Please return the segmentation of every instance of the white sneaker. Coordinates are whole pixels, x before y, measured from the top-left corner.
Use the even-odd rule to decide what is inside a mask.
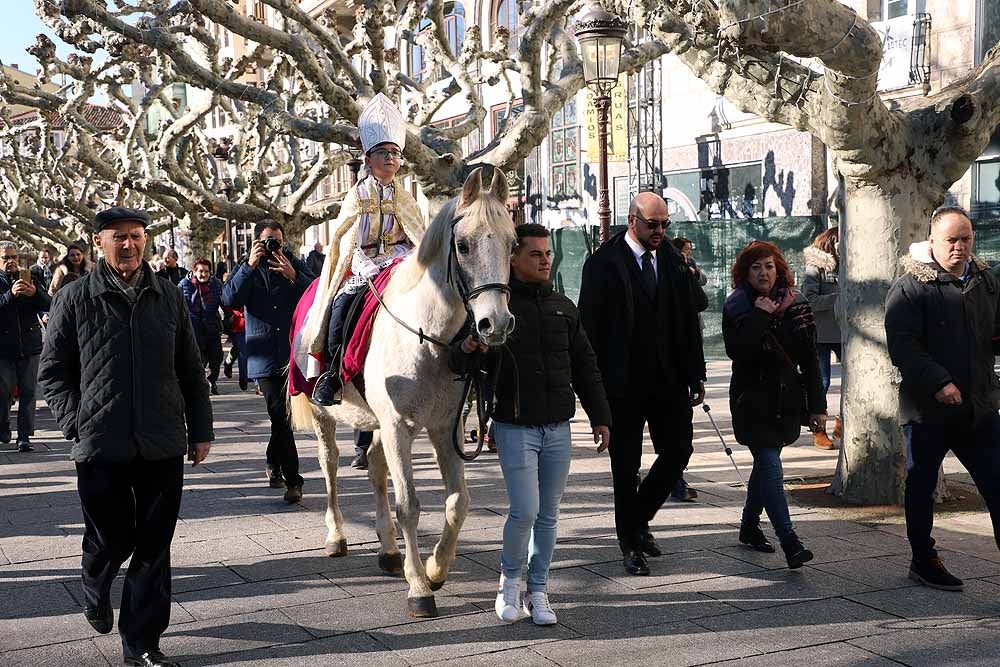
[[[520,579],[508,579],[501,573],[499,587],[495,603],[495,611],[500,620],[509,623],[517,621],[521,618],[521,604]]]
[[[525,614],[530,615],[533,621],[537,625],[552,625],[557,623],[557,618],[549,602],[548,597],[546,592],[541,591],[539,592],[531,592],[523,599],[523,610]]]

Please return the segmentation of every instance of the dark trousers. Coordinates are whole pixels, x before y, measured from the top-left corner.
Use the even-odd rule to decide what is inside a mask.
[[[327,348],[328,358],[332,364],[335,359],[339,360],[339,352],[345,341],[348,318],[352,307],[356,301],[364,295],[367,291],[362,291],[355,294],[344,293],[335,298],[331,309],[327,340]]]
[[[613,478],[616,530],[619,541],[623,548],[634,547],[639,536],[649,531],[648,525],[670,494],[677,480],[681,478],[693,452],[692,410],[687,389],[677,389],[666,394],[670,398],[657,398],[644,391],[629,392],[629,398],[610,399],[613,429],[609,451]],[[640,468],[645,424],[648,426],[656,457],[648,473],[637,487],[636,480]]]
[[[109,605],[111,586],[123,562],[132,556],[125,578],[119,618],[119,627],[125,656],[135,656],[158,648],[159,639],[169,624],[171,590],[170,547],[180,507],[183,477],[183,456],[164,460],[152,461],[135,460],[129,463],[76,463],[77,478],[85,525],[82,562],[83,597],[88,605]]]
[[[222,341],[220,335],[211,335],[206,338],[198,340],[199,349],[203,365],[207,365],[209,369],[209,373],[208,378],[209,382],[214,384],[218,379],[223,358],[223,354]]]
[[[232,364],[234,359],[238,363],[239,375],[240,379],[247,379],[248,369],[248,362],[245,349],[246,345],[245,338],[245,332],[237,332],[230,334],[230,340],[231,344],[230,359],[228,363]]]
[[[354,431],[355,446],[355,456],[366,454],[373,441],[373,431]]]
[[[299,461],[293,433],[290,424],[286,405],[287,387],[287,374],[258,379],[266,404],[271,424],[271,432],[266,452],[266,460],[275,472],[280,472],[288,485],[302,485],[303,479],[299,473]]]
[[[994,536],[1000,547],[1000,416],[995,414],[972,425],[912,424],[904,426],[907,451],[907,474],[905,492],[905,511],[908,537],[914,558],[918,560],[936,557],[935,542],[931,535],[933,526],[934,504],[933,496],[936,486],[939,468],[948,451],[952,451],[969,473],[986,503],[993,524]]]
[[[835,354],[839,363],[841,361],[842,353],[842,344],[818,343],[816,345],[824,391],[828,391],[830,386],[832,369],[831,364],[831,355]]]
[[[0,432],[9,432],[10,397],[15,387],[18,388],[19,405],[17,416],[17,440],[26,440],[34,434],[34,428],[36,408],[36,389],[40,354],[26,357],[7,359],[0,359]]]

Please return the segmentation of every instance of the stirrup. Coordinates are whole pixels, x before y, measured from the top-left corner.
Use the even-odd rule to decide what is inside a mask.
[[[333,396],[328,401],[320,401],[317,396],[318,390],[322,384],[334,382],[336,377],[332,371],[326,371],[318,377],[316,383],[310,396],[310,402],[321,407],[330,407],[338,405],[343,401],[336,396],[343,388],[343,386],[332,392]]]

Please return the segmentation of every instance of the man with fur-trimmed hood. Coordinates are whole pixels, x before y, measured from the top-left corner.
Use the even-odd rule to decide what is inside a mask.
[[[962,590],[964,582],[947,571],[937,553],[932,535],[934,495],[940,464],[951,450],[970,473],[989,509],[996,538],[1000,534],[1000,382],[994,372],[994,358],[1000,348],[1000,284],[984,262],[972,255],[974,233],[969,215],[957,206],[936,210],[931,220],[929,241],[911,245],[909,256],[900,261],[904,273],[894,283],[887,296],[885,324],[889,354],[901,373],[900,412],[906,442],[908,471],[905,494],[906,531],[912,551],[910,579],[940,590]]]
[[[339,362],[345,342],[345,325],[351,306],[367,289],[368,282],[410,252],[421,239],[426,228],[426,222],[415,200],[398,182],[396,175],[400,168],[406,137],[406,125],[401,113],[384,94],[378,93],[360,114],[358,125],[368,175],[357,183],[345,196],[340,215],[334,223],[334,232],[318,287],[316,299],[309,313],[302,335],[310,342],[311,355],[326,357],[327,371],[318,377],[312,393],[313,402],[324,407],[339,403],[337,396],[342,387]],[[315,369],[303,368],[306,377],[316,377]]]

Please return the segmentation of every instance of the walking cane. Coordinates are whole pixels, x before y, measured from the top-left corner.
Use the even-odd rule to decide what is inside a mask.
[[[740,480],[741,485],[745,488],[748,488],[739,469],[734,459],[732,450],[727,444],[723,436],[712,415],[710,406],[705,402],[702,406],[704,411],[708,417],[724,449],[725,453],[729,458]]]

